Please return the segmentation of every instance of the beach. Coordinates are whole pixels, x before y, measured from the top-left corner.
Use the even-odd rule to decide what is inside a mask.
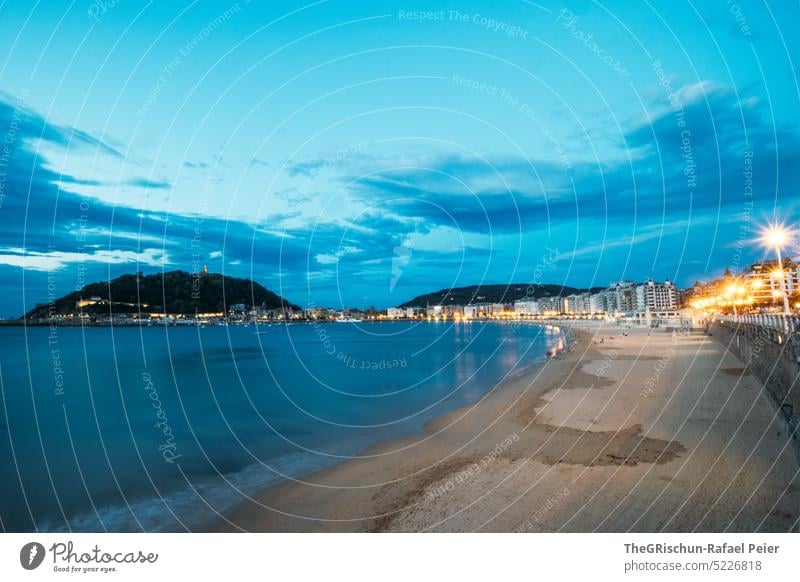
[[[299,479],[272,486],[243,502],[210,529],[218,531],[468,532],[688,532],[785,532],[796,528],[800,498],[797,461],[785,428],[759,383],[721,343],[701,332],[678,334],[641,328],[625,330],[615,325],[575,322],[571,347],[537,368],[496,386],[475,402],[430,421],[420,435],[373,446],[353,459]]]

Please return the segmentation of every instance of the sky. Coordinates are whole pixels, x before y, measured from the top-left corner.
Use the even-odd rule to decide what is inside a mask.
[[[793,225],[797,219],[800,163],[800,46],[792,24],[800,21],[800,5],[794,2],[724,1],[662,3],[485,1],[143,2],[112,0],[35,2],[11,0],[0,3],[0,287],[0,317],[12,317],[84,285],[126,273],[203,269],[255,280],[302,306],[388,307],[435,289],[483,283],[549,283],[591,288],[620,280],[670,279],[682,286],[744,268],[770,251],[757,244],[759,230],[771,220]]]

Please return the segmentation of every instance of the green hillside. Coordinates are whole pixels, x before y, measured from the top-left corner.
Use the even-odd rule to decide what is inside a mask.
[[[242,304],[270,309],[282,307],[300,309],[298,307],[254,281],[215,274],[204,274],[197,276],[182,270],[148,275],[124,275],[107,282],[92,283],[55,301],[52,305],[46,304],[39,305],[24,316],[28,319],[46,318],[48,314],[57,315],[76,314],[82,311],[89,314],[115,314],[136,313],[141,307],[142,311],[189,314],[208,312],[221,312],[237,304]],[[82,300],[89,300],[94,297],[100,298],[103,302],[78,308],[77,303]]]
[[[512,284],[504,285],[493,284],[489,285],[476,285],[458,288],[444,289],[431,293],[420,295],[401,305],[398,307],[425,307],[429,305],[465,305],[475,303],[508,303],[525,298],[527,296],[535,299],[583,292],[588,290],[558,285],[547,284],[531,286],[527,284]]]

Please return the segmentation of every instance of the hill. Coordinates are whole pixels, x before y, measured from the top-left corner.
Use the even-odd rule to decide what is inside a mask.
[[[465,305],[473,303],[508,303],[528,297],[536,299],[544,297],[565,296],[574,293],[579,293],[591,290],[551,284],[534,285],[524,284],[490,285],[478,285],[456,288],[444,289],[431,293],[420,295],[401,305],[398,307],[425,307],[429,305]]]
[[[80,290],[68,294],[50,304],[41,304],[26,314],[24,319],[37,319],[55,315],[76,314],[80,312],[91,314],[115,314],[136,313],[141,307],[141,311],[189,314],[208,312],[221,312],[233,305],[242,304],[270,309],[282,307],[300,309],[288,301],[254,281],[215,274],[203,274],[199,276],[183,271],[172,271],[148,275],[123,275],[110,281],[88,284]],[[99,302],[78,307],[78,302],[99,298]]]

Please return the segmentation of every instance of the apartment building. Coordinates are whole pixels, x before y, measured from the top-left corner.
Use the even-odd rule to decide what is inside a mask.
[[[635,311],[642,312],[646,311],[655,312],[674,311],[678,306],[678,293],[673,283],[667,280],[663,283],[659,283],[649,279],[647,282],[636,286],[636,290]]]

